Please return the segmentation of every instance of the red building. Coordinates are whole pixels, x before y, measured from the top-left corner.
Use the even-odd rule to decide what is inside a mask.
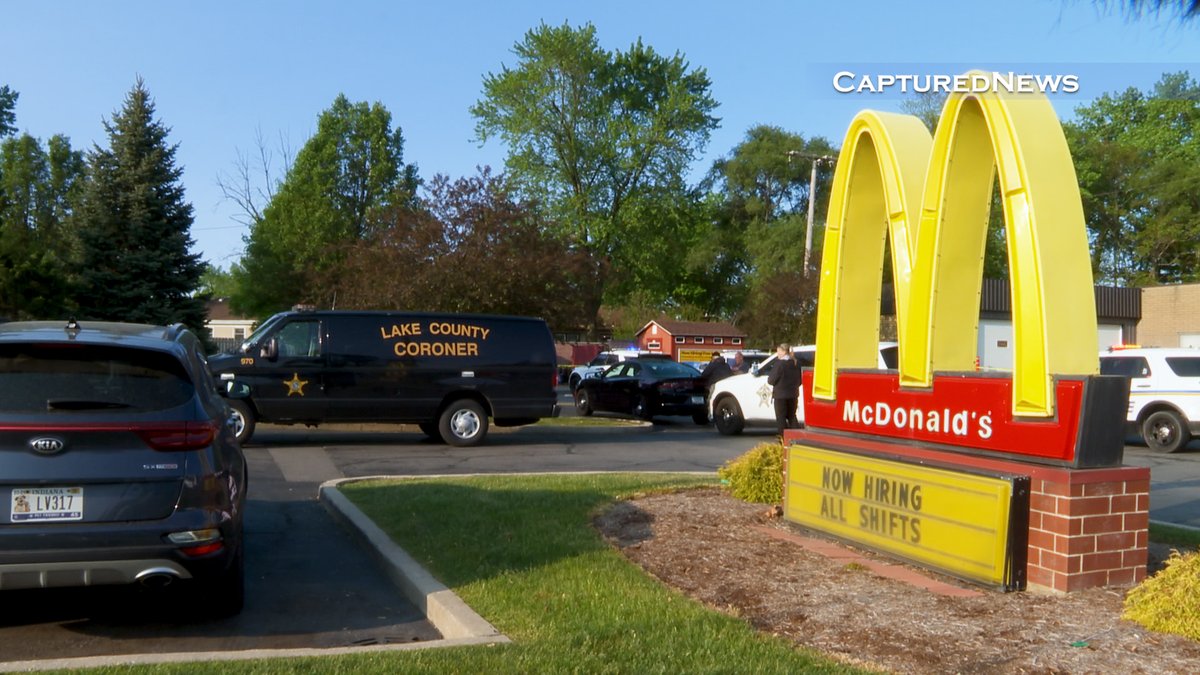
[[[713,351],[740,350],[745,347],[746,334],[730,324],[722,322],[700,322],[661,320],[652,320],[635,334],[635,341],[639,349],[667,354],[679,362],[704,363],[710,360]]]

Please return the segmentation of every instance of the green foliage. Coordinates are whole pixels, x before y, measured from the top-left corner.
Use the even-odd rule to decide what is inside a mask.
[[[77,297],[81,318],[166,324],[182,322],[202,336],[206,316],[203,299],[195,295],[204,268],[199,255],[190,253],[193,242],[189,231],[193,221],[191,204],[187,202],[175,156],[178,146],[167,144],[168,128],[154,118],[155,107],[140,77],[125,99],[124,107],[105,125],[109,138],[109,148],[96,147],[88,156],[90,178],[84,190],[78,218],[81,247],[80,285]]]
[[[1175,550],[1166,562],[1166,567],[1131,591],[1125,598],[1123,618],[1136,622],[1151,630],[1180,635],[1195,640],[1200,640],[1200,553],[1181,555]]]
[[[372,222],[369,236],[351,247],[339,271],[338,296],[342,307],[490,313],[541,316],[555,326],[575,327],[588,320],[577,303],[579,268],[587,264],[581,253],[570,249],[531,205],[515,199],[501,178],[484,169],[479,176],[455,180],[439,175],[432,180],[425,199],[418,205],[396,206],[381,212]]]
[[[230,270],[225,270],[206,263],[200,282],[200,291],[202,295],[211,298],[230,298],[237,290],[237,284],[234,274],[241,267],[235,263]]]
[[[0,141],[0,315],[12,319],[64,319],[71,311],[72,282],[75,278],[73,262],[78,259],[78,244],[71,219],[80,196],[85,177],[85,168],[82,153],[72,149],[67,138],[56,134],[45,144],[27,134]]]
[[[818,267],[823,229],[821,223],[827,211],[834,164],[828,160],[817,164],[810,274],[804,275],[804,254],[813,163],[819,158],[836,155],[830,143],[822,137],[809,138],[771,126],[757,126],[749,129],[743,141],[733,149],[729,157],[716,161],[709,177],[719,203],[716,228],[725,253],[712,259],[713,266],[725,270],[728,288],[723,292],[741,301],[736,307],[738,325],[749,334],[752,344],[808,341],[815,330]]]
[[[589,257],[579,280],[584,308],[594,323],[602,301],[620,301],[635,278],[647,279],[670,266],[643,254],[645,248],[660,250],[668,245],[683,249],[695,239],[686,218],[677,218],[690,200],[682,178],[692,160],[703,147],[719,121],[711,114],[717,105],[709,93],[710,82],[704,69],[691,69],[682,55],[662,56],[639,40],[626,51],[609,52],[600,47],[594,26],[542,26],[529,31],[513,48],[519,64],[485,76],[483,97],[470,110],[477,120],[476,133],[482,143],[496,136],[510,147],[505,166],[524,194],[545,205],[566,241]],[[674,280],[655,292],[665,296],[686,280]],[[660,221],[646,220],[647,213],[666,217]]]
[[[726,483],[732,496],[750,503],[779,504],[783,500],[783,460],[784,448],[780,443],[772,442],[759,444],[738,457],[728,461],[718,469],[718,476]]]
[[[231,301],[235,308],[250,315],[265,316],[303,301],[329,307],[334,304],[346,248],[364,239],[370,232],[372,215],[383,208],[412,204],[419,183],[415,166],[403,164],[403,140],[400,128],[393,128],[391,114],[381,103],[351,102],[341,94],[319,117],[317,132],[303,145],[290,169],[251,230],[240,270],[234,270],[238,288]]]
[[[14,134],[17,130],[15,123],[15,108],[19,93],[12,90],[7,84],[0,87],[0,138]]]
[[[1107,94],[1088,105],[1076,108],[1076,120],[1064,126],[1076,166],[1092,248],[1093,268],[1099,280],[1124,286],[1195,281],[1200,279],[1200,175],[1200,86],[1185,72],[1166,74],[1150,93],[1130,88],[1118,94]]]

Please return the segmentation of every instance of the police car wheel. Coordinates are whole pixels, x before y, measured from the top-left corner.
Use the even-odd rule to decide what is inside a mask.
[[[718,402],[714,411],[714,422],[719,433],[723,435],[738,435],[744,428],[744,420],[740,407],[735,399],[725,398]]]
[[[1171,410],[1161,410],[1153,413],[1146,418],[1142,426],[1142,436],[1149,449],[1160,452],[1170,453],[1177,452],[1187,445],[1190,437],[1186,424],[1182,417]]]
[[[578,413],[582,416],[590,416],[593,412],[593,407],[590,398],[590,393],[585,389],[583,390],[577,390],[575,393],[575,403]]]
[[[577,374],[572,374],[569,379],[569,385],[572,390],[577,389],[581,381],[581,377]]]
[[[254,412],[247,402],[240,400],[230,400],[228,403],[232,412],[230,419],[239,444],[244,444],[249,441],[254,432],[256,424],[256,420]]]
[[[447,444],[460,447],[472,446],[480,443],[486,435],[488,426],[488,419],[486,413],[480,404],[472,400],[467,399],[454,402],[443,411],[439,421],[439,428],[442,438]]]

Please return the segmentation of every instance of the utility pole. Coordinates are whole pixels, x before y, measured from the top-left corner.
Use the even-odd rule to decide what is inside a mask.
[[[826,155],[816,155],[793,150],[787,152],[789,160],[794,157],[804,157],[812,160],[808,200],[807,219],[805,235],[805,246],[803,262],[803,275],[806,279],[809,275],[813,232],[813,225],[816,196],[816,181],[818,165],[822,161],[834,162],[836,158]]]

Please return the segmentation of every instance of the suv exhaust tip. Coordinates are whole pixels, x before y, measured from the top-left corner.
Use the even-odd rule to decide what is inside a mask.
[[[170,585],[175,581],[181,577],[175,570],[164,567],[156,567],[144,570],[135,575],[135,581],[145,588],[156,589],[163,589]]]

